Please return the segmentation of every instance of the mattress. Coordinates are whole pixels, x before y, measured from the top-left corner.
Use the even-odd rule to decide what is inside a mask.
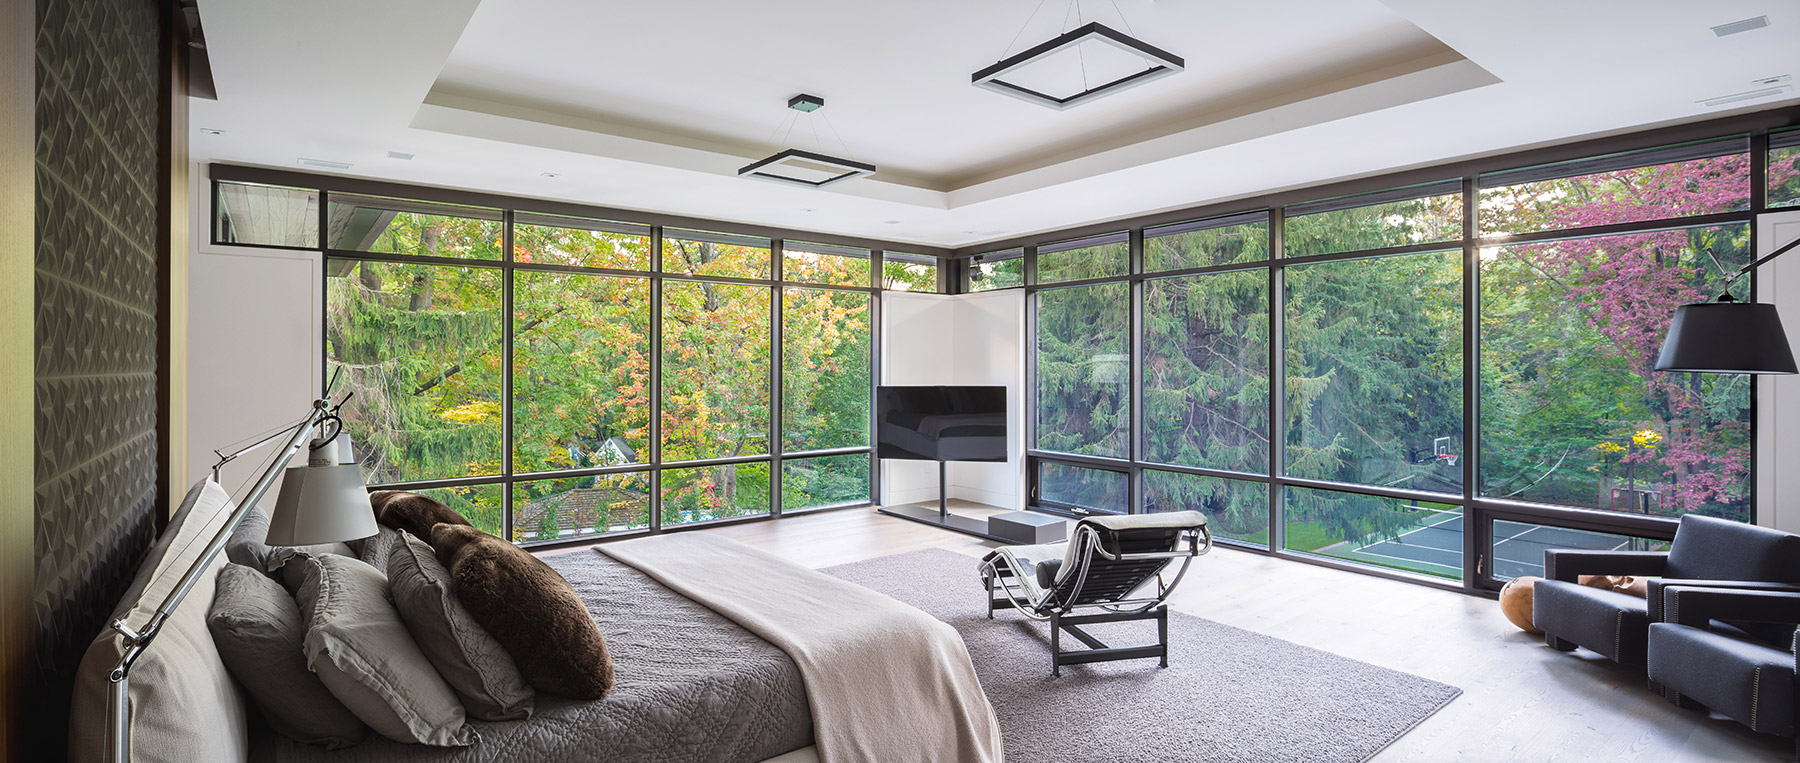
[[[544,561],[569,580],[605,634],[616,670],[615,686],[604,700],[582,702],[539,693],[533,718],[522,721],[493,722],[471,721],[483,740],[468,748],[438,748],[396,743],[374,734],[363,744],[332,752],[268,734],[259,735],[252,759],[292,763],[367,761],[607,761],[617,763],[759,762],[812,745],[811,715],[798,667],[783,651],[707,608],[676,593],[631,568],[590,550],[545,557]]]

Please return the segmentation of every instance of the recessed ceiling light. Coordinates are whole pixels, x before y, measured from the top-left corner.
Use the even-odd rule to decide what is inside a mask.
[[[552,172],[544,172],[540,173],[541,177],[554,179],[561,177],[560,173]]]
[[[410,161],[415,158],[415,154],[395,151],[388,151],[387,156],[393,159]]]
[[[337,170],[341,171],[350,169],[353,165],[349,163],[305,158],[299,158],[296,163],[301,166],[323,169]]]
[[[896,224],[900,224],[903,222],[900,220],[887,220],[884,224],[892,225]]]
[[[1767,27],[1771,24],[1765,15],[1737,21],[1717,26],[1710,27],[1717,37],[1722,37]]]
[[[809,213],[818,211],[817,208],[803,208],[799,210],[805,213]]]
[[[201,134],[213,136],[222,136],[226,134],[226,130],[215,128],[198,128]]]

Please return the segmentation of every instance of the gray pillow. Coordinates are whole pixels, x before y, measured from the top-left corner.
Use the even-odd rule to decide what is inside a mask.
[[[368,728],[340,702],[308,668],[302,649],[305,626],[296,602],[285,590],[264,574],[248,566],[227,563],[218,572],[214,597],[207,619],[207,627],[224,664],[256,702],[275,731],[297,741],[336,749],[358,744],[366,737]]]
[[[389,558],[397,547],[403,546],[402,531],[386,526],[379,526],[377,534],[362,541],[360,549],[355,556],[377,570],[386,572],[389,568]]]
[[[389,556],[387,567],[391,597],[399,614],[423,652],[461,698],[469,715],[482,720],[497,721],[529,718],[534,707],[534,691],[528,686],[510,655],[472,618],[456,596],[450,576],[430,545],[408,533],[384,528],[384,532],[395,532],[402,540]]]
[[[466,746],[478,741],[478,734],[466,724],[465,711],[455,695],[414,642],[389,599],[385,574],[348,555],[303,555],[293,564],[305,571],[296,596],[308,624],[303,647],[310,666],[324,685],[356,716],[382,735],[398,742],[445,746]]]
[[[261,571],[275,577],[283,565],[299,553],[318,554],[330,553],[348,556],[352,555],[349,545],[338,543],[290,547],[271,547],[265,543],[270,524],[269,516],[258,506],[253,506],[228,539],[225,548],[226,555],[231,562]]]

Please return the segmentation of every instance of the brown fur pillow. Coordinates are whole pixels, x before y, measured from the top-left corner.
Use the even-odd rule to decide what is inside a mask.
[[[371,504],[377,520],[380,524],[402,530],[422,539],[430,538],[433,526],[440,523],[471,525],[460,514],[432,498],[404,491],[390,490],[370,493]]]
[[[526,681],[540,691],[577,699],[590,700],[604,698],[614,682],[614,670],[603,634],[570,584],[550,567],[518,546],[464,524],[442,523],[431,529],[431,543],[440,561],[449,569],[457,595],[468,612],[513,658]]]

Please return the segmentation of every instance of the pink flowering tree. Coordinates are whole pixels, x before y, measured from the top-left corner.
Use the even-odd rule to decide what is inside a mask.
[[[1665,515],[1697,511],[1745,519],[1749,480],[1749,382],[1746,377],[1655,372],[1653,368],[1675,307],[1716,297],[1729,275],[1750,260],[1748,225],[1731,224],[1497,247],[1483,252],[1484,417],[1493,437],[1484,437],[1484,489],[1490,494],[1608,507],[1623,474],[1640,490],[1660,493],[1652,508]],[[1739,154],[1484,190],[1481,223],[1484,235],[1560,230],[1627,222],[1679,218],[1745,209],[1749,199],[1749,157]],[[1771,168],[1771,186],[1787,182],[1796,170],[1792,166]],[[1748,298],[1748,279],[1734,286],[1735,297]]]

